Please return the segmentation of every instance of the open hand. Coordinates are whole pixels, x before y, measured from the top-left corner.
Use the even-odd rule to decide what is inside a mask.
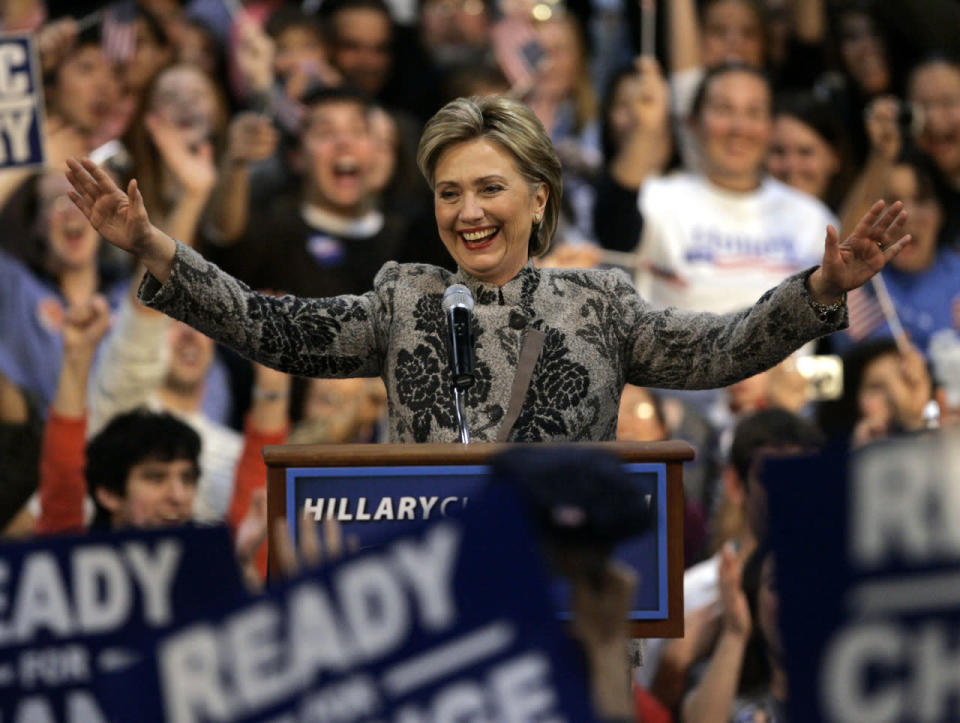
[[[91,224],[107,241],[124,250],[140,256],[152,228],[136,180],[131,180],[126,193],[119,189],[110,176],[89,159],[69,159],[67,163],[68,169],[66,176],[73,188],[68,194],[73,203],[82,211]]]
[[[727,543],[722,547],[719,563],[718,577],[719,587],[719,601],[722,606],[722,624],[726,632],[747,638],[751,630],[752,620],[749,605],[742,587],[742,579],[743,563],[736,554],[731,543]]]
[[[815,301],[828,305],[834,303],[845,293],[862,285],[877,273],[911,241],[910,234],[901,236],[907,217],[901,202],[896,202],[888,207],[884,201],[877,201],[862,218],[848,238],[841,242],[837,230],[832,226],[828,226],[822,265],[808,278],[811,295]]]

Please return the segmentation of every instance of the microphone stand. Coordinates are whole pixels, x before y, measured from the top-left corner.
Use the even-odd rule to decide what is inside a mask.
[[[461,389],[460,385],[454,383],[453,388],[456,416],[459,429],[460,442],[466,444],[470,444],[470,438],[464,405],[465,388]]]
[[[471,328],[471,313],[474,307],[474,299],[469,289],[461,284],[453,284],[444,293],[442,303],[443,309],[448,322],[449,338],[449,355],[456,420],[458,425],[460,442],[465,445],[470,442],[464,399],[466,391],[474,382],[474,361],[473,336]]]

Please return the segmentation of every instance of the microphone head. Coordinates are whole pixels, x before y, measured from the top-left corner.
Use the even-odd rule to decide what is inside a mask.
[[[465,308],[469,313],[474,309],[475,303],[474,298],[470,290],[465,286],[461,284],[455,284],[448,287],[443,294],[442,306],[445,313],[449,313],[453,308]]]

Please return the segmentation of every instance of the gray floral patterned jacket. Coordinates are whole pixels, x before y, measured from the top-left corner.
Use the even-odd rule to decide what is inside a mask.
[[[769,368],[805,342],[846,327],[846,307],[824,317],[813,309],[805,284],[809,271],[790,277],[742,313],[721,315],[650,309],[621,272],[601,270],[537,270],[531,263],[503,287],[486,284],[468,275],[426,265],[387,263],[377,275],[373,290],[363,295],[313,299],[259,295],[179,243],[172,272],[164,285],[148,274],[140,288],[141,300],[259,362],[293,374],[314,377],[382,376],[387,386],[392,442],[453,442],[458,440],[447,359],[446,322],[440,305],[443,292],[452,283],[465,283],[475,295],[476,383],[466,393],[467,418],[474,441],[494,441],[507,409],[521,342],[527,328],[542,330],[546,337],[521,409],[509,437],[511,441],[564,441],[609,440],[615,437],[619,400],[624,383],[663,388],[701,389],[725,386]]]

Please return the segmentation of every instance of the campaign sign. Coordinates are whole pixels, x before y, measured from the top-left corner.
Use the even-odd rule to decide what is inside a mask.
[[[42,165],[44,161],[42,145],[42,86],[39,73],[39,65],[31,36],[0,35],[0,137],[0,168],[24,168]]]
[[[106,721],[98,688],[104,676],[139,661],[153,636],[177,623],[245,598],[226,527],[210,527],[40,538],[27,543],[0,543],[0,719],[5,723],[28,721]]]
[[[782,632],[789,678],[791,721],[960,721],[960,435],[943,433],[876,444],[847,458],[835,450],[811,460],[772,462],[766,468]]]
[[[292,468],[287,470],[286,495],[286,518],[290,523],[292,539],[296,540],[301,519],[306,512],[316,520],[338,519],[346,536],[354,536],[361,546],[377,544],[384,539],[412,528],[424,520],[441,519],[452,513],[469,508],[471,497],[490,480],[490,468],[480,465],[448,465],[444,466]],[[655,512],[653,530],[627,541],[615,549],[613,556],[635,569],[644,584],[638,586],[630,620],[663,620],[668,618],[668,606],[666,478],[664,464],[632,463],[623,465],[631,480]],[[558,580],[551,588],[556,609],[567,610],[568,587]]]
[[[257,599],[222,611],[219,616],[171,631],[158,641],[155,655],[113,687],[119,695],[111,714],[118,720],[223,721],[264,720],[346,722],[444,723],[456,720],[534,721],[592,721],[585,669],[548,605],[545,576],[517,502],[510,489],[496,486],[474,499],[465,514],[431,519],[330,566],[295,579]]]

